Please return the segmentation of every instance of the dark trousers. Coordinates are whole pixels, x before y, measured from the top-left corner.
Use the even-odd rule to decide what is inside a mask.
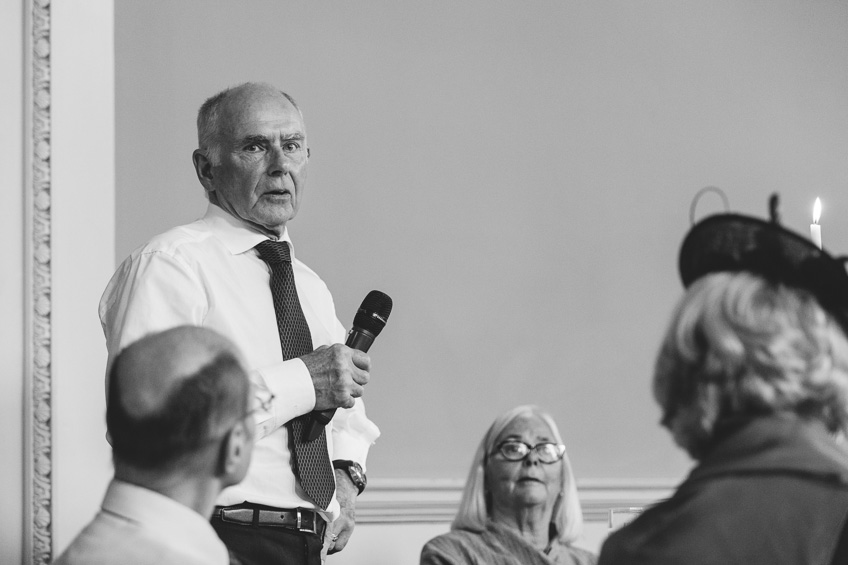
[[[219,517],[213,517],[210,522],[217,534],[241,565],[321,565],[321,553],[323,541],[318,535],[276,526],[246,525],[223,522]]]

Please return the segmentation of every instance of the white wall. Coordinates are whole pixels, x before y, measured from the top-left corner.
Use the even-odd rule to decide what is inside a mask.
[[[689,204],[698,189],[713,184],[725,190],[735,211],[765,216],[769,193],[780,192],[785,225],[805,233],[816,195],[825,202],[824,244],[837,251],[848,251],[848,109],[848,4],[839,0],[814,2],[658,1],[493,3],[472,1],[317,3],[262,0],[228,3],[119,0],[116,4],[117,56],[117,254],[120,259],[151,235],[202,214],[205,200],[190,164],[196,109],[205,97],[244,80],[268,80],[292,93],[304,109],[312,152],[308,192],[299,216],[290,225],[300,255],[330,284],[342,322],[348,324],[366,291],[378,287],[394,297],[395,311],[371,352],[374,369],[366,394],[367,410],[384,431],[368,462],[371,477],[463,478],[477,441],[496,414],[518,403],[537,402],[555,413],[580,478],[679,478],[690,465],[656,423],[660,417],[648,390],[654,355],[673,303],[682,292],[676,271],[677,250],[689,223]],[[705,198],[698,213],[716,211],[718,199]]]
[[[0,383],[2,387],[0,420],[4,461],[0,468],[3,510],[0,514],[0,563],[46,563],[56,555],[95,513],[112,468],[105,438],[104,359],[103,337],[96,314],[97,299],[114,268],[114,87],[113,6],[111,0],[69,0],[62,2],[3,2],[0,6],[0,36],[2,43],[0,94],[4,126],[0,132],[0,172],[3,188],[3,205],[0,209],[1,262],[4,266],[0,280]]]
[[[112,476],[111,453],[105,438],[105,344],[97,313],[99,298],[114,270],[115,229],[114,100],[114,16],[112,0],[67,0],[51,4],[52,35],[52,228],[53,320],[54,454],[53,473],[54,547],[60,552],[99,509],[107,481]]]
[[[0,513],[0,563],[19,563],[22,557],[21,542],[23,534],[23,459],[24,448],[23,430],[24,304],[23,254],[24,226],[23,156],[24,110],[22,97],[24,76],[23,3],[7,1],[0,4],[0,79],[0,120],[4,125],[0,130],[0,186],[3,192],[3,204],[0,208],[0,262],[3,266],[0,276],[0,368],[0,443],[6,460],[0,466],[0,500],[3,500],[4,512]]]
[[[693,195],[707,184],[723,188],[734,211],[765,216],[769,194],[780,192],[784,224],[805,234],[816,195],[826,203],[823,227],[826,248],[848,252],[848,140],[848,4],[837,0],[815,2],[658,1],[496,3],[473,1],[318,3],[257,0],[232,3],[116,1],[117,260],[156,233],[199,216],[206,205],[190,164],[196,107],[219,89],[248,80],[271,81],[297,98],[305,114],[312,153],[306,202],[290,228],[299,253],[328,282],[345,325],[368,290],[379,287],[395,299],[395,311],[371,352],[374,368],[365,397],[370,415],[384,430],[369,459],[370,487],[360,500],[359,527],[348,550],[330,559],[336,564],[415,563],[423,541],[446,529],[476,443],[495,415],[513,405],[532,401],[550,409],[560,425],[581,485],[580,496],[587,514],[587,545],[597,549],[606,533],[605,511],[614,506],[643,505],[666,495],[690,464],[656,423],[660,417],[649,392],[654,355],[673,303],[682,294],[675,266]],[[721,209],[717,198],[704,198],[698,216]],[[439,480],[455,486],[430,489]]]

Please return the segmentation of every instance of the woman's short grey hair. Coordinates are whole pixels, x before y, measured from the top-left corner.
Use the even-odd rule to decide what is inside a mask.
[[[848,431],[848,340],[840,327],[809,292],[771,282],[747,272],[710,274],[693,283],[676,308],[657,358],[653,386],[655,398],[664,412],[663,424],[671,429],[677,442],[697,459],[711,446],[716,433],[723,425],[761,415],[787,413],[820,420],[833,432]]]
[[[477,448],[463,493],[457,514],[451,526],[451,530],[465,530],[480,532],[485,531],[487,522],[490,517],[491,501],[486,489],[485,470],[487,460],[495,450],[495,443],[502,432],[510,423],[521,417],[534,416],[539,418],[548,425],[557,443],[563,443],[556,424],[551,416],[535,405],[523,405],[512,409],[499,416],[490,427]],[[567,454],[562,458],[562,481],[563,489],[555,505],[551,520],[556,529],[557,538],[564,543],[572,543],[582,536],[583,519],[574,476]]]

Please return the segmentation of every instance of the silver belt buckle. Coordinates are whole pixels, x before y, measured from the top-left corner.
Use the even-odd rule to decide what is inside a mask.
[[[297,529],[302,532],[316,534],[318,533],[317,528],[318,528],[317,519],[317,513],[313,513],[313,522],[311,527],[304,527],[302,514],[300,508],[296,508],[297,516]]]

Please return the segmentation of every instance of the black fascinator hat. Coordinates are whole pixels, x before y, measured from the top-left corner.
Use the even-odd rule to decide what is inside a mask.
[[[778,199],[776,194],[770,198],[770,221],[742,215],[729,213],[712,215],[694,224],[684,239],[679,254],[679,270],[684,287],[688,287],[696,280],[708,274],[719,272],[752,272],[772,282],[806,290],[814,295],[822,307],[838,321],[844,331],[848,336],[848,273],[845,268],[848,257],[833,257],[805,237],[780,226],[777,210]]]

